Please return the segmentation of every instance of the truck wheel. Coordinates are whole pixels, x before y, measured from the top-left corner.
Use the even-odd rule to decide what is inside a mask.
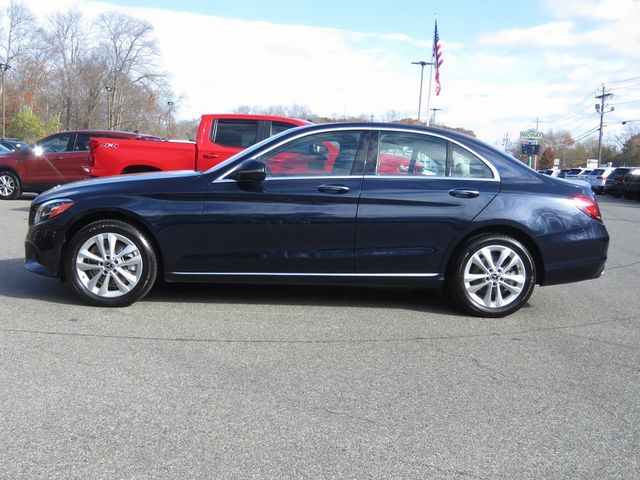
[[[11,200],[19,198],[21,195],[21,189],[20,182],[17,176],[13,172],[9,171],[0,171],[0,199],[5,200]]]
[[[447,276],[447,288],[452,299],[463,309],[472,315],[493,318],[506,316],[516,311],[526,303],[534,288],[536,281],[535,263],[526,247],[514,238],[499,234],[487,234],[472,239],[464,246],[453,260]]]
[[[151,289],[156,279],[158,267],[156,254],[145,234],[131,224],[117,220],[102,220],[91,223],[80,230],[69,242],[65,259],[65,273],[75,293],[87,304],[104,307],[120,307],[127,306],[144,297]]]

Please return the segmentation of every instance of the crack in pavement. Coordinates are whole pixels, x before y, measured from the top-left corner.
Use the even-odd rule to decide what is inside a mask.
[[[518,334],[523,334],[565,330],[628,321],[639,321],[635,315],[607,320],[549,327],[543,327],[527,329],[473,334],[422,336],[393,338],[349,339],[327,339],[323,340],[315,339],[230,339],[208,338],[166,337],[137,336],[133,335],[117,335],[90,333],[64,332],[41,330],[15,329],[6,328],[0,329],[0,332],[10,333],[75,337],[82,338],[95,338],[166,342],[218,343],[223,344],[355,344],[378,343],[399,343],[417,341],[481,338],[496,337]]]

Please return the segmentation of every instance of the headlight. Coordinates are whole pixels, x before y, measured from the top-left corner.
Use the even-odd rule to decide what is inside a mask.
[[[35,214],[34,225],[41,222],[55,217],[72,207],[73,201],[69,199],[54,199],[46,202],[39,206]]]

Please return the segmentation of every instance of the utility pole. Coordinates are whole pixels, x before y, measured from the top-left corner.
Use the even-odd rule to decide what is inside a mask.
[[[602,148],[603,128],[603,124],[604,114],[614,110],[613,106],[609,111],[605,112],[605,101],[614,94],[610,93],[605,93],[605,87],[603,83],[602,87],[602,91],[601,95],[596,96],[595,98],[600,100],[600,103],[595,105],[596,112],[600,115],[599,131],[598,148],[598,167],[601,167]]]
[[[503,141],[503,148],[505,152],[509,152],[508,151],[510,144],[510,136],[508,132],[504,134]]]

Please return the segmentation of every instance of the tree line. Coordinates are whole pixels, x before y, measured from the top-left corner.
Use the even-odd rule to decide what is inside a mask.
[[[167,77],[158,66],[158,50],[151,23],[115,11],[105,12],[92,21],[87,21],[79,10],[71,9],[50,15],[39,26],[33,13],[23,4],[13,1],[0,14],[0,72],[4,77],[5,120],[6,136],[32,141],[47,134],[69,129],[107,129],[137,131],[165,136],[172,116],[173,96]]]

